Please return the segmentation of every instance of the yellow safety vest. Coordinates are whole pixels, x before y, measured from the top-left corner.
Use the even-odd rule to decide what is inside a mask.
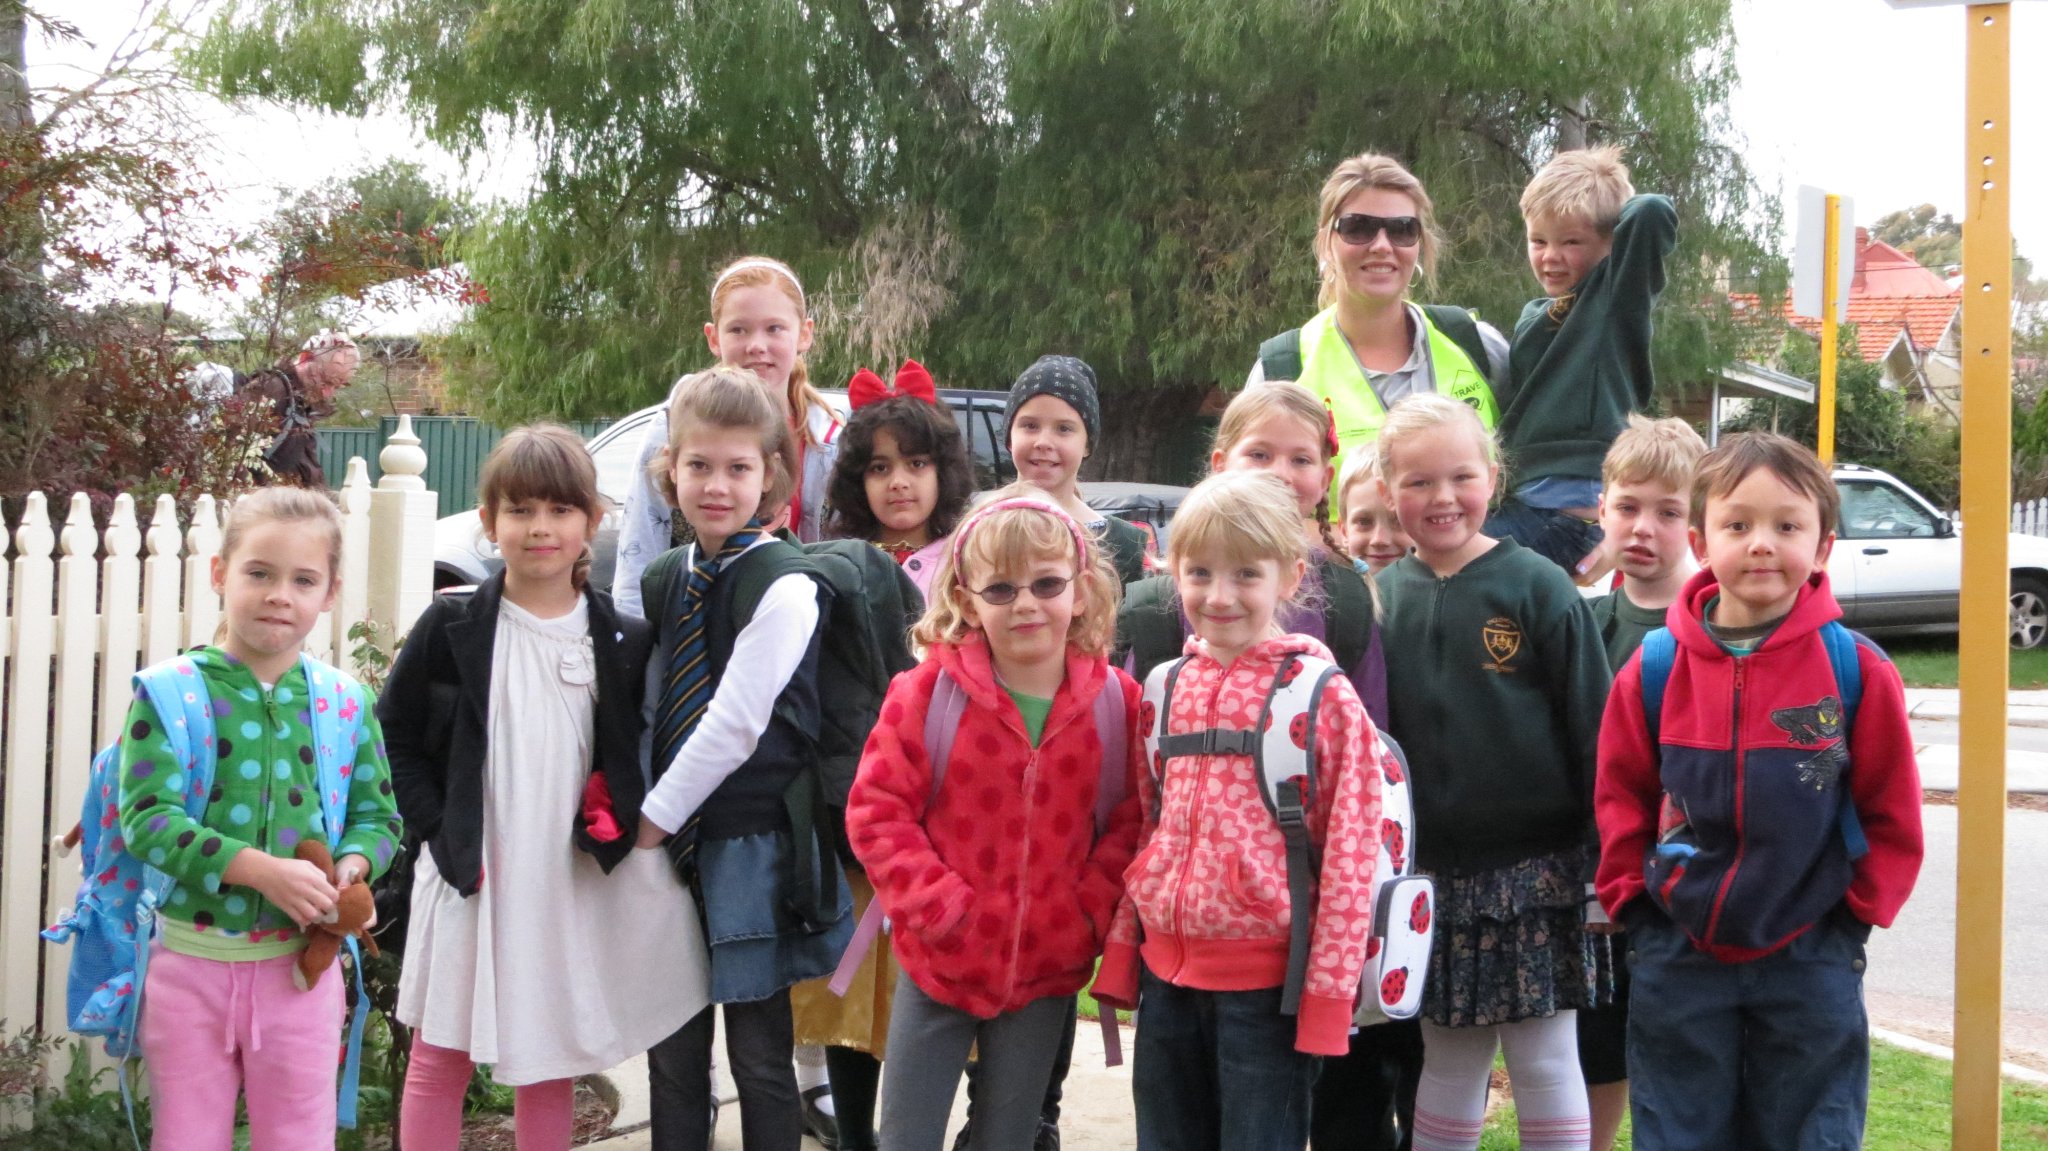
[[[1323,399],[1333,414],[1339,450],[1332,462],[1339,477],[1351,449],[1376,442],[1386,413],[1337,324],[1334,307],[1314,315],[1301,329],[1302,368],[1296,381]],[[1434,390],[1473,406],[1486,429],[1492,430],[1498,422],[1497,402],[1485,374],[1454,341],[1440,331],[1424,312],[1422,320],[1427,337]],[[1334,479],[1330,494],[1331,515],[1336,515],[1341,495]]]

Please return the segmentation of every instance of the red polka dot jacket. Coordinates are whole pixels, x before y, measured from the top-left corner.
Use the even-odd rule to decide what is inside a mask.
[[[1219,992],[1279,987],[1285,982],[1292,915],[1312,910],[1290,908],[1285,841],[1278,823],[1265,806],[1251,755],[1211,754],[1167,760],[1159,787],[1151,770],[1140,770],[1138,783],[1146,815],[1141,847],[1128,873],[1129,893],[1116,917],[1094,995],[1103,1004],[1135,1008],[1140,960],[1156,977],[1179,986]],[[1306,814],[1311,841],[1321,851],[1321,866],[1311,888],[1314,904],[1307,973],[1297,1017],[1296,1049],[1309,1054],[1342,1055],[1348,1051],[1351,1020],[1372,927],[1371,887],[1381,836],[1382,759],[1388,755],[1347,677],[1331,679],[1316,718],[1315,801]],[[1209,729],[1252,730],[1284,659],[1295,653],[1330,660],[1329,650],[1311,637],[1289,634],[1253,646],[1224,668],[1191,636],[1169,708],[1168,734],[1190,734]]]
[[[1107,674],[1116,676],[1124,689],[1128,747],[1139,749],[1136,684],[1102,658],[1069,649],[1065,676],[1035,750],[1014,702],[994,678],[987,646],[979,637],[934,649],[924,663],[894,679],[850,792],[847,815],[850,839],[890,919],[895,959],[918,987],[936,1001],[986,1020],[1044,997],[1072,995],[1088,983],[1122,893],[1122,876],[1133,855],[1141,814],[1130,782],[1101,839],[1095,838],[1094,809],[1103,751],[1091,708]],[[952,745],[943,784],[935,797],[923,735],[927,711],[941,668],[959,684],[969,701]]]

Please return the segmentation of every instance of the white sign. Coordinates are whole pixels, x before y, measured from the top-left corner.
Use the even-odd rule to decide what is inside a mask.
[[[1792,269],[1793,273],[1793,311],[1796,315],[1818,318],[1822,315],[1826,193],[1822,188],[1803,185],[1799,188]],[[1841,196],[1839,208],[1837,266],[1837,322],[1846,322],[1848,299],[1855,268],[1855,239],[1853,199]]]

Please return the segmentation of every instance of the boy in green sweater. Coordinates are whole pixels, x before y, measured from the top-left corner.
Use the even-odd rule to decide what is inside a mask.
[[[1618,673],[1652,630],[1664,626],[1665,614],[1697,567],[1687,540],[1693,475],[1707,446],[1689,424],[1678,418],[1651,420],[1633,413],[1605,457],[1598,518],[1610,559],[1621,571],[1621,585],[1591,604],[1610,667]],[[1593,1151],[1610,1151],[1629,1105],[1626,1047],[1629,987],[1623,939],[1614,940],[1616,987],[1612,1005],[1579,1011],[1577,1019],[1579,1057],[1589,1096]]]
[[[1525,306],[1510,343],[1509,378],[1501,398],[1500,442],[1517,484],[1485,526],[1486,534],[1512,538],[1550,559],[1583,583],[1601,574],[1600,526],[1596,522],[1602,459],[1631,413],[1647,406],[1651,395],[1651,313],[1665,282],[1664,262],[1676,244],[1677,216],[1669,199],[1654,194],[1636,195],[1617,147],[1563,152],[1537,173],[1522,196],[1530,265],[1545,295]]]

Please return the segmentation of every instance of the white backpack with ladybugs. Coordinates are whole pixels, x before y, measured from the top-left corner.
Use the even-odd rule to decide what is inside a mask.
[[[1304,814],[1315,804],[1313,719],[1330,678],[1342,673],[1334,663],[1311,657],[1291,656],[1281,666],[1254,731],[1214,729],[1181,735],[1168,735],[1169,700],[1186,657],[1158,666],[1147,678],[1142,701],[1149,706],[1146,763],[1153,774],[1155,806],[1162,791],[1165,760],[1189,755],[1237,754],[1253,756],[1264,802],[1286,839],[1290,908],[1307,909],[1311,884],[1320,867],[1320,846],[1309,842]],[[1420,1008],[1432,937],[1434,889],[1431,879],[1414,873],[1415,834],[1411,788],[1405,755],[1390,736],[1379,734],[1390,754],[1383,762],[1381,845],[1373,882],[1374,918],[1354,1021],[1358,1027],[1415,1017]],[[1287,974],[1281,1009],[1290,1015],[1296,1011],[1307,965],[1312,915],[1293,913]]]

